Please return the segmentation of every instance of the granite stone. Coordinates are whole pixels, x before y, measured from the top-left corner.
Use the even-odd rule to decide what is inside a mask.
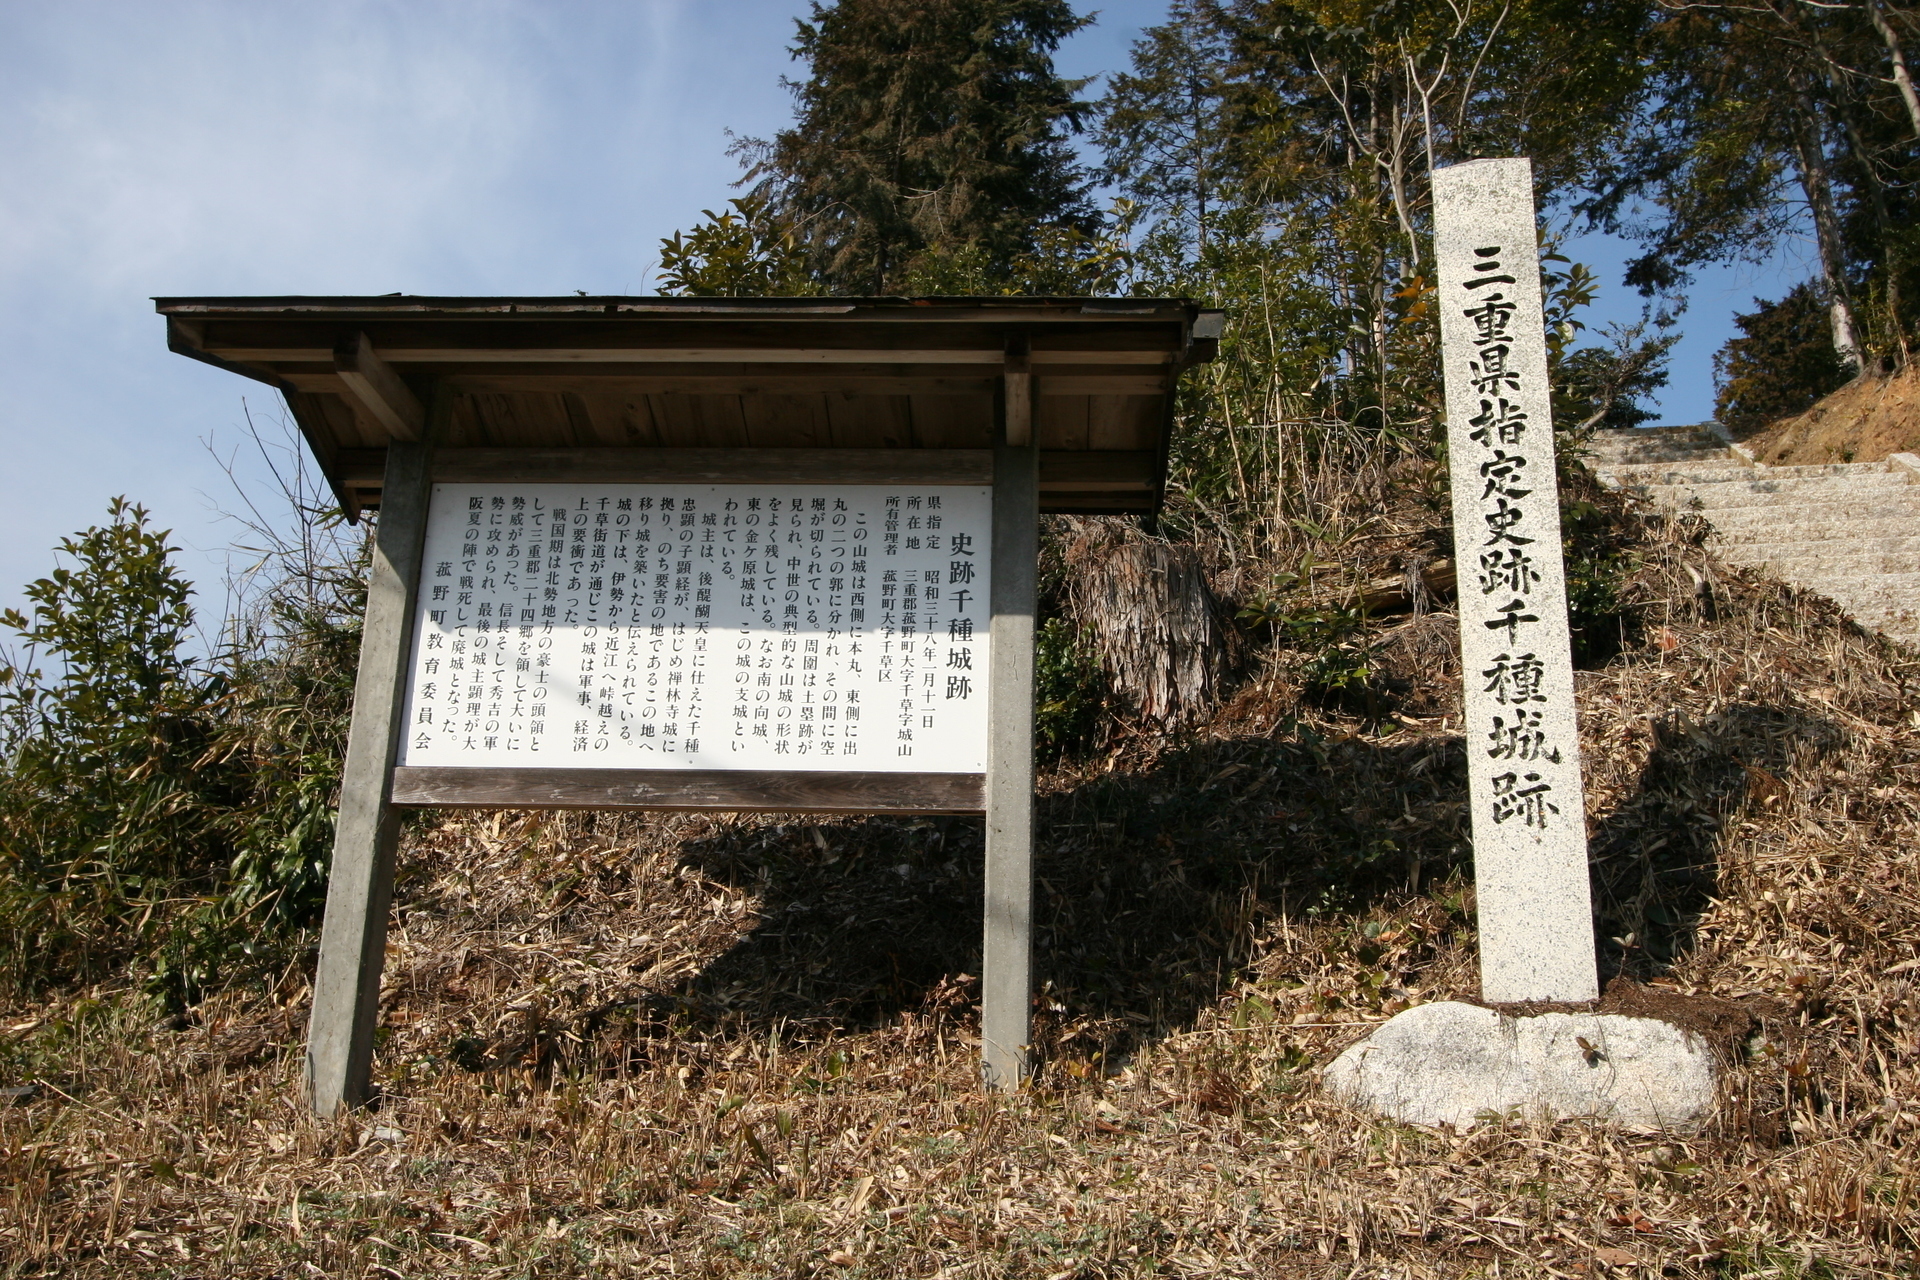
[[[1697,1128],[1713,1113],[1717,1069],[1710,1048],[1701,1037],[1658,1019],[1594,1013],[1555,1013],[1518,1017],[1459,1002],[1438,1002],[1403,1011],[1337,1057],[1323,1075],[1327,1091],[1346,1103],[1407,1123],[1464,1130],[1491,1117],[1591,1118],[1635,1129],[1686,1132]]]

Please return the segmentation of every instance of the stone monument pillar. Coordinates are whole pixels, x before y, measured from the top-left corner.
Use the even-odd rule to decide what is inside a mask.
[[[1540,278],[1530,162],[1519,158],[1472,161],[1435,172],[1432,182],[1455,544],[1460,568],[1459,609],[1483,998],[1491,1002],[1592,1001],[1598,993]]]
[[[1598,993],[1546,353],[1530,164],[1519,158],[1474,161],[1437,171],[1432,180],[1465,696],[1465,720],[1484,1000],[1493,1003],[1595,1001]],[[1667,1022],[1595,1011],[1511,1017],[1484,1007],[1444,1001],[1405,1009],[1338,1056],[1323,1076],[1331,1095],[1404,1122],[1462,1129],[1513,1109],[1550,1117],[1585,1116],[1638,1127],[1695,1128],[1711,1115],[1716,1083],[1712,1053],[1699,1038]]]

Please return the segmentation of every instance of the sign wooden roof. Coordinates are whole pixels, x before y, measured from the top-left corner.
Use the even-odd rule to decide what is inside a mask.
[[[760,470],[787,456],[813,481],[879,475],[888,450],[947,450],[959,477],[980,470],[1003,408],[1016,443],[1028,429],[1039,439],[1042,509],[1055,512],[1150,513],[1159,506],[1176,379],[1184,367],[1213,358],[1221,315],[1178,299],[1010,298],[904,298],[392,297],[156,298],[172,350],[277,387],[348,513],[378,505],[387,442],[420,438],[436,414],[435,445],[456,472],[462,457],[493,475],[510,465],[532,480],[559,457],[605,463],[605,479],[720,479],[742,449],[756,452]]]

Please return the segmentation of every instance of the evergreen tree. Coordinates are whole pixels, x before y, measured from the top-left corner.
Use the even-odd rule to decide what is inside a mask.
[[[1192,0],[1174,0],[1163,25],[1147,29],[1133,45],[1132,70],[1111,76],[1108,95],[1102,104],[1097,140],[1107,155],[1106,177],[1125,189],[1150,212],[1168,219],[1184,233],[1198,254],[1205,252],[1211,214],[1217,212],[1228,173],[1221,154],[1230,141],[1224,100],[1229,52],[1221,25],[1211,21]]]
[[[1064,0],[840,0],[814,6],[791,51],[810,68],[807,80],[788,83],[796,98],[796,124],[770,141],[745,143],[756,194],[805,247],[813,275],[834,293],[875,295],[898,291],[926,251],[969,251],[995,277],[1033,251],[1042,228],[1090,233],[1099,223],[1068,141],[1090,108],[1076,96],[1086,83],[1058,77],[1051,58],[1061,41],[1088,23]]]
[[[1734,317],[1742,335],[1729,340],[1713,360],[1718,390],[1715,409],[1718,420],[1733,432],[1755,432],[1778,420],[1798,414],[1847,381],[1847,371],[1832,345],[1827,311],[1811,283],[1802,283],[1777,302],[1756,299],[1755,311]]]

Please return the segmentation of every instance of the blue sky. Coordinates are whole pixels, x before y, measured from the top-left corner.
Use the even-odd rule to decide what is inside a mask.
[[[765,136],[789,118],[787,45],[804,0],[336,0],[309,6],[220,0],[65,0],[0,6],[0,387],[0,433],[8,463],[0,473],[0,607],[19,605],[21,584],[50,570],[56,540],[101,518],[115,493],[143,502],[176,537],[186,572],[202,585],[202,611],[219,615],[224,551],[238,531],[219,512],[236,504],[215,455],[235,450],[247,410],[271,422],[280,408],[269,390],[168,353],[148,297],[167,294],[649,292],[657,241],[732,195],[726,131]],[[1730,331],[1728,316],[1805,272],[1798,261],[1703,275],[1662,408],[1667,421],[1698,421],[1711,411],[1711,356]],[[1063,74],[1090,75],[1124,66],[1132,38],[1165,14],[1165,0],[1113,0],[1059,58]],[[1617,247],[1588,240],[1576,255],[1603,271],[1597,321],[1634,314],[1637,302],[1617,286]]]

